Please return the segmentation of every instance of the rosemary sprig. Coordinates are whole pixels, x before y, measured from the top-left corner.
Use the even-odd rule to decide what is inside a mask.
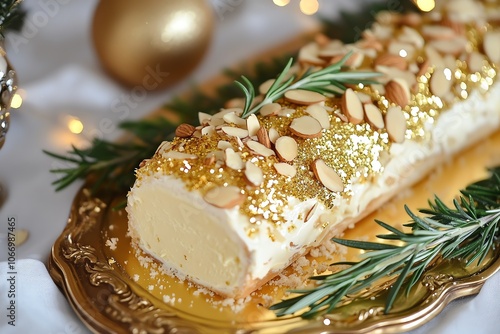
[[[370,79],[381,75],[375,72],[350,71],[342,71],[343,67],[353,52],[348,52],[340,61],[322,69],[317,71],[307,70],[297,81],[294,76],[289,73],[294,59],[291,58],[283,70],[277,77],[267,92],[262,101],[253,107],[255,96],[255,89],[249,80],[244,76],[241,77],[242,82],[236,80],[236,84],[241,88],[245,95],[245,103],[241,117],[245,118],[258,112],[262,106],[273,102],[282,97],[287,91],[297,89],[307,90],[317,92],[326,95],[336,95],[346,90],[346,84],[365,84],[376,83]]]
[[[385,307],[386,314],[390,311],[397,296],[406,283],[405,293],[408,294],[413,286],[417,283],[427,268],[438,258],[464,260],[466,265],[474,263],[480,264],[491,249],[498,245],[500,234],[500,167],[491,170],[491,177],[467,186],[458,200],[453,200],[453,206],[447,206],[437,196],[433,201],[429,201],[429,208],[418,211],[425,216],[418,216],[405,206],[406,211],[412,221],[404,226],[411,227],[411,233],[406,233],[380,221],[375,222],[391,233],[376,236],[381,239],[399,241],[403,245],[336,239],[332,239],[339,244],[368,251],[362,255],[359,262],[337,263],[333,265],[350,265],[347,269],[342,270],[326,275],[312,277],[313,280],[320,281],[318,285],[310,289],[291,290],[299,296],[278,303],[270,307],[280,316],[296,313],[306,307],[309,309],[300,315],[304,318],[311,318],[332,311],[345,295],[354,295],[368,288],[378,281],[391,277],[395,280],[389,291]]]

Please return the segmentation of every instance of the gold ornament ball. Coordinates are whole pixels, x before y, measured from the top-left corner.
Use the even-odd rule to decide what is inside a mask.
[[[164,88],[184,78],[199,64],[207,50],[212,38],[214,21],[212,10],[208,3],[203,0],[150,0],[146,1],[128,0],[101,0],[96,7],[93,20],[92,35],[97,55],[104,68],[114,77],[127,86],[143,86],[149,90]]]

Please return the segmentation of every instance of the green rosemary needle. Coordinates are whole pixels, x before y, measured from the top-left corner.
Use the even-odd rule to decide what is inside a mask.
[[[336,95],[346,90],[346,84],[365,84],[376,83],[370,79],[380,76],[378,72],[348,71],[342,71],[343,66],[352,54],[352,51],[347,54],[338,62],[317,71],[307,70],[297,81],[294,75],[289,74],[293,62],[293,58],[290,59],[284,69],[277,77],[265,95],[262,101],[253,107],[255,96],[255,89],[249,80],[244,76],[241,77],[242,81],[235,81],[240,87],[244,93],[245,97],[245,103],[241,117],[245,118],[258,112],[262,106],[273,102],[282,97],[287,91],[297,89],[307,90],[317,92],[326,95]]]
[[[436,196],[433,201],[429,201],[429,208],[418,211],[425,216],[416,215],[405,205],[405,209],[412,221],[404,226],[411,227],[411,233],[406,233],[380,221],[375,222],[391,233],[376,236],[381,239],[399,241],[401,245],[338,239],[332,239],[337,243],[350,247],[366,250],[359,262],[347,262],[337,263],[333,265],[350,265],[347,269],[342,270],[326,275],[315,276],[310,279],[320,282],[312,289],[292,290],[297,296],[271,306],[278,316],[288,315],[309,308],[300,315],[304,318],[311,318],[332,311],[345,295],[354,295],[368,288],[378,281],[391,276],[394,282],[389,290],[384,312],[389,313],[400,290],[406,285],[406,294],[417,283],[429,265],[439,258],[446,259],[460,258],[468,265],[474,263],[481,264],[490,250],[497,246],[500,236],[500,167],[492,168],[490,177],[467,186],[458,200],[453,200],[453,206],[447,206]]]

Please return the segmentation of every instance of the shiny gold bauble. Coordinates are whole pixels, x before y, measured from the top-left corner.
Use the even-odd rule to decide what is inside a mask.
[[[94,15],[92,31],[96,53],[104,68],[114,77],[128,86],[142,86],[149,90],[160,89],[177,82],[188,75],[199,63],[206,52],[211,40],[214,22],[212,10],[208,3],[203,0],[150,0],[146,1],[128,0],[101,0],[97,5]]]

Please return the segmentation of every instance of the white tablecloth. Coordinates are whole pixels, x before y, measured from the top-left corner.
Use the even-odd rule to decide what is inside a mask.
[[[5,146],[0,150],[0,183],[7,194],[0,211],[0,261],[6,261],[6,228],[9,217],[16,218],[16,228],[29,230],[29,239],[17,249],[17,300],[16,328],[9,325],[7,315],[9,284],[6,263],[0,262],[0,307],[1,311],[0,333],[88,333],[50,278],[44,265],[53,243],[65,225],[72,199],[81,183],[77,183],[60,192],[55,192],[50,183],[57,177],[49,173],[50,168],[61,167],[61,163],[42,153],[42,148],[64,153],[71,143],[84,144],[99,133],[98,122],[105,117],[117,121],[117,115],[111,111],[112,101],[128,91],[104,74],[95,56],[90,37],[90,25],[96,1],[26,0],[24,4],[28,14],[24,32],[19,35],[7,35],[7,54],[17,71],[24,98],[23,106],[12,113],[11,126]],[[233,4],[232,10],[226,11],[221,15],[215,14],[217,26],[211,48],[201,64],[189,78],[168,90],[148,94],[147,98],[131,111],[131,118],[140,118],[188,87],[193,82],[200,82],[218,74],[224,68],[247,58],[316,25],[316,20],[299,13],[297,0],[283,9],[273,5],[271,0],[245,1],[224,1]],[[488,281],[479,296],[455,302],[431,322],[413,333],[495,333],[496,316],[500,311],[500,274]],[[321,1],[322,8],[334,17],[343,9],[349,10],[361,5],[359,1]],[[72,116],[80,118],[84,125],[84,131],[78,135],[70,133],[66,127],[67,119]],[[109,138],[116,138],[120,133],[114,129],[102,134]],[[39,20],[44,14],[47,20]]]

